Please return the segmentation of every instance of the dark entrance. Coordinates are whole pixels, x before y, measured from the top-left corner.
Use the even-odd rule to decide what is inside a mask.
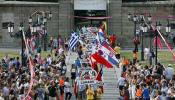
[[[87,17],[105,17],[106,15],[106,10],[74,10],[74,15],[78,17],[75,17],[74,22],[75,27],[89,26],[94,27],[99,27],[101,23],[102,22],[107,20],[105,19],[98,19],[92,18],[94,19],[90,19]]]

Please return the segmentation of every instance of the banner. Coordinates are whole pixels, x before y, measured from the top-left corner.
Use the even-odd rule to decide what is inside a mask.
[[[106,10],[107,8],[107,0],[74,0],[74,10]]]
[[[78,16],[74,16],[74,18],[89,19],[108,19],[113,18],[109,16],[103,17],[90,17]]]

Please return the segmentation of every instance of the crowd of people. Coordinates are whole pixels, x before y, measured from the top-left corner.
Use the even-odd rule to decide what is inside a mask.
[[[74,63],[70,63],[70,59],[71,53],[67,53],[68,47],[68,43],[63,41],[61,38],[57,41],[51,37],[50,42],[51,54],[48,54],[46,58],[41,57],[41,47],[39,51],[37,48],[37,53],[32,57],[32,61],[34,66],[34,83],[28,97],[25,98],[27,94],[30,84],[30,75],[29,62],[27,59],[25,63],[28,66],[23,66],[21,62],[19,57],[9,57],[7,53],[4,58],[1,59],[0,64],[0,100],[25,100],[23,99],[32,100],[70,100],[74,94],[77,100],[98,100],[103,92],[103,86],[91,84],[81,84],[85,81],[82,78],[83,71],[79,72],[80,69],[85,68],[91,68],[90,63],[82,64],[82,62],[89,62],[88,44],[93,45],[90,41],[85,39],[83,44],[79,43],[73,51],[77,53],[77,59],[75,59]],[[156,65],[142,65],[137,58],[138,58],[137,51],[133,51],[133,61],[121,56],[120,53],[120,45],[115,46],[115,42],[116,37],[114,35],[111,39],[113,39],[112,46],[116,54],[116,58],[120,59],[120,63],[118,67],[122,68],[121,76],[118,76],[118,86],[120,94],[119,100],[175,100],[175,75],[174,70],[172,65],[165,66],[160,63]],[[89,74],[89,72],[85,72],[83,78],[88,80],[92,79],[92,75]],[[98,67],[92,71],[96,71],[96,73],[100,73],[100,69],[98,65]]]
[[[66,100],[70,100],[71,96],[71,92],[70,89],[71,87],[68,76],[66,76],[67,70],[66,57],[62,47],[61,47],[57,50],[62,52],[57,52],[56,51],[54,55],[48,54],[47,58],[42,58],[40,54],[36,54],[33,58],[34,70],[35,77],[34,75],[34,83],[30,92],[29,97],[27,100],[59,100],[57,99],[65,100],[63,99],[64,95],[65,94],[65,98]],[[1,60],[0,69],[0,100],[23,100],[27,94],[29,88],[30,82],[30,77],[29,64],[27,61],[27,66],[22,66],[22,64],[19,59],[19,57],[10,57],[7,55]]]
[[[175,100],[175,75],[174,70],[172,65],[170,64],[167,66],[165,66],[160,63],[159,63],[156,65],[146,65],[140,64],[140,63],[136,56],[133,55],[133,61],[131,61],[128,59],[124,57],[121,62],[122,72],[122,73],[118,80],[118,85],[120,92],[120,100],[162,100]]]
[[[73,95],[73,90],[74,88],[75,98],[78,100],[92,100],[97,97],[102,93],[100,88],[97,88],[94,92],[94,88],[90,85],[84,85],[84,95],[82,91],[82,89],[78,87],[80,86],[74,86],[78,84],[77,77],[77,72],[78,68],[86,67],[90,67],[89,64],[83,65],[82,67],[81,61],[84,60],[82,61],[88,60],[87,57],[83,56],[85,52],[85,50],[87,50],[85,45],[81,45],[79,44],[78,48],[74,51],[78,56],[74,63],[71,64],[70,61],[66,61],[71,59],[72,58],[68,57],[72,55],[67,53],[67,45],[65,42],[64,45],[60,39],[61,44],[58,46],[55,46],[56,41],[55,43],[52,38],[50,41],[50,46],[49,46],[51,51],[46,57],[42,57],[41,55],[42,51],[40,46],[40,50],[36,49],[36,53],[32,56],[32,60],[34,67],[34,76],[33,78],[34,82],[31,90],[29,94],[26,99],[26,96],[29,89],[31,79],[30,75],[31,75],[29,67],[29,62],[27,59],[24,63],[28,66],[23,66],[21,61],[19,57],[11,57],[7,54],[1,59],[0,64],[0,100],[71,100],[71,99]],[[72,68],[67,68],[70,67]]]

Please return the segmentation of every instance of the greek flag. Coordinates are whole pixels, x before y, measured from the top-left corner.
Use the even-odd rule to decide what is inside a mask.
[[[71,38],[69,42],[69,47],[71,50],[75,47],[79,40],[79,36],[74,32],[73,34],[72,32]]]

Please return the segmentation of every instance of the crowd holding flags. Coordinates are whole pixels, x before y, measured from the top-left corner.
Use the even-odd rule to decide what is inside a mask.
[[[90,28],[83,27],[81,31],[83,33],[79,34],[82,36],[79,36],[76,32],[72,33],[71,37],[69,41],[69,49],[72,50],[77,47],[78,44],[85,45],[90,45],[91,48],[88,48],[88,51],[91,51],[90,55],[88,55],[89,57],[89,61],[91,68],[95,70],[97,73],[97,75],[95,79],[97,81],[103,82],[102,78],[103,70],[104,67],[108,68],[112,68],[118,66],[119,62],[119,58],[118,60],[115,56],[115,52],[108,42],[106,38],[106,33],[104,33],[103,29],[99,28],[97,32],[93,32],[89,30]],[[90,40],[86,41],[89,36],[90,36],[94,39],[92,41]],[[100,65],[100,69],[98,66],[96,65]],[[98,70],[95,69],[99,68],[98,69]]]
[[[93,47],[95,45],[96,49],[97,47],[96,51],[94,51],[94,48],[93,50],[91,49],[92,52],[94,52],[96,53],[91,54],[90,56],[91,60],[93,58],[95,61],[96,59],[96,62],[104,65],[108,68],[110,68],[114,66],[118,65],[119,61],[115,56],[115,52],[111,46],[110,47],[110,43],[109,45],[106,40],[105,33],[103,32],[104,28],[102,31],[101,27],[97,33],[96,31],[96,38],[95,38],[97,42],[96,46],[95,44],[93,44],[92,43]],[[75,33],[72,33],[69,43],[69,47],[71,50],[79,43],[77,42],[83,42],[83,40],[81,40],[77,34],[78,33],[73,32]],[[85,27],[83,27],[83,32],[85,32],[84,30],[86,30]],[[93,34],[95,33],[91,33],[89,34]],[[82,44],[84,43],[80,43]]]

